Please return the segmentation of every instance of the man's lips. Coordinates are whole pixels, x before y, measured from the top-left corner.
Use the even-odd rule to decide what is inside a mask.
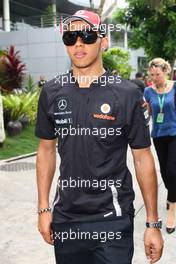
[[[85,57],[87,53],[85,52],[75,52],[74,55],[75,57],[80,59],[81,58]]]

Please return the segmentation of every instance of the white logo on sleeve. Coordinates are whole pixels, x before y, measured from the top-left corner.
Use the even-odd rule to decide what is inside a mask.
[[[105,114],[109,113],[111,109],[110,105],[106,103],[102,105],[101,106],[101,112]]]

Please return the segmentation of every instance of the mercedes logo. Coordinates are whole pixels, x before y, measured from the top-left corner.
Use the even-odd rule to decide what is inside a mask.
[[[65,110],[67,106],[67,101],[65,99],[61,99],[58,103],[58,108],[61,110]]]

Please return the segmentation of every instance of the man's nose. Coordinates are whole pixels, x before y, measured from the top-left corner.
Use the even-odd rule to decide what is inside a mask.
[[[82,39],[80,39],[82,38],[78,36],[77,39],[76,44],[74,45],[78,46],[82,46],[84,44]]]

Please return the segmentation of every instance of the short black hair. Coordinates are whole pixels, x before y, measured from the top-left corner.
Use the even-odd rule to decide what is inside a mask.
[[[144,73],[142,72],[137,72],[135,76],[135,78],[143,78],[144,77]]]

